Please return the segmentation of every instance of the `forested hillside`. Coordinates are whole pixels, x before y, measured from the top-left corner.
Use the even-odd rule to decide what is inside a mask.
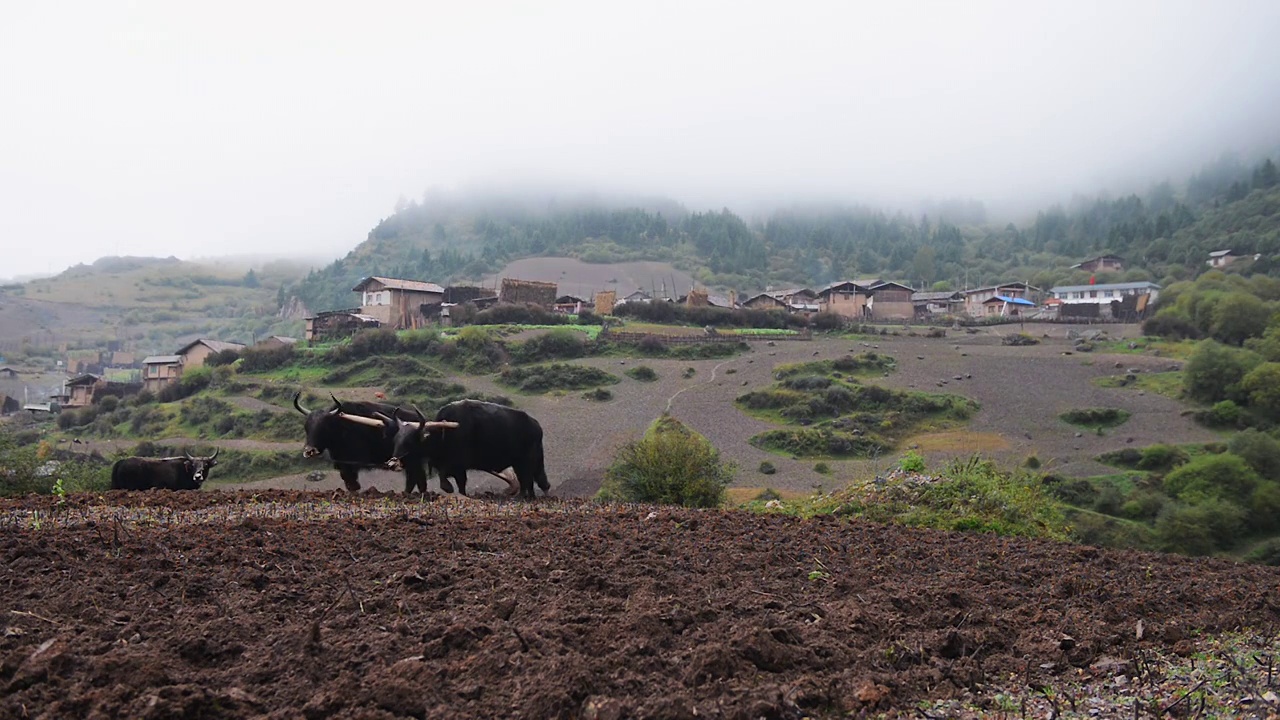
[[[1068,205],[1045,209],[1024,224],[987,225],[982,208],[973,203],[936,206],[934,215],[908,216],[863,207],[807,206],[779,210],[760,218],[744,218],[728,210],[694,212],[674,202],[614,203],[602,200],[546,201],[503,199],[448,200],[437,197],[399,204],[395,213],[379,222],[355,250],[288,289],[314,311],[350,306],[352,286],[365,275],[380,274],[443,282],[476,278],[522,256],[574,256],[588,262],[655,260],[672,262],[708,286],[750,292],[772,285],[818,285],[839,278],[881,276],[921,286],[958,287],[1021,279],[1042,287],[1089,279],[1069,266],[1103,252],[1124,256],[1129,270],[1122,276],[1097,279],[1171,281],[1195,276],[1209,251],[1230,248],[1241,254],[1263,254],[1267,262],[1254,270],[1268,271],[1280,247],[1280,181],[1272,158],[1249,164],[1226,156],[1179,184],[1161,182],[1141,196],[1078,198]]]

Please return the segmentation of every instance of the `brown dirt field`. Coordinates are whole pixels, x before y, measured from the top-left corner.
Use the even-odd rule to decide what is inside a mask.
[[[1152,650],[1194,650],[1197,635],[1245,627],[1273,633],[1280,618],[1280,570],[1227,562],[877,525],[860,521],[552,501],[466,503],[279,491],[262,493],[121,493],[75,497],[61,511],[49,497],[0,501],[0,626],[0,716],[16,718],[601,718],[916,717],[920,701],[959,697],[1000,717],[994,693],[1017,687],[1027,694],[1096,672],[1095,660],[1135,661]]]

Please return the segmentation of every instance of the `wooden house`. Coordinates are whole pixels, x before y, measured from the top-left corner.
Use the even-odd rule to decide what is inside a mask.
[[[964,309],[964,297],[959,291],[934,291],[930,292],[916,292],[912,294],[912,300],[915,316],[923,318],[961,314]]]
[[[831,283],[818,290],[816,294],[819,308],[819,312],[833,313],[848,318],[861,319],[870,317],[871,292],[866,286],[860,286],[857,282],[850,280]]]
[[[320,340],[329,340],[347,337],[361,330],[381,327],[382,323],[377,318],[363,314],[357,309],[351,309],[322,312],[310,317],[305,318],[305,339],[309,342]]]
[[[92,404],[94,397],[102,378],[94,374],[87,373],[71,378],[65,382],[66,393],[68,397],[63,406],[69,408],[81,408]]]
[[[764,292],[751,297],[744,301],[743,306],[749,309],[762,311],[773,310],[789,311],[789,306],[787,302],[773,294],[769,292]]]
[[[1071,268],[1092,273],[1099,272],[1122,272],[1124,269],[1124,259],[1115,255],[1102,255],[1071,266]]]
[[[875,320],[907,320],[913,318],[915,311],[912,296],[914,292],[912,288],[901,283],[886,281],[877,281],[867,287],[870,297],[870,317]]]
[[[984,305],[985,301],[996,296],[1034,300],[1032,295],[1039,292],[1039,289],[1022,282],[1013,282],[994,286],[990,286],[962,291],[965,301],[964,312],[973,317],[984,317],[989,313]]]
[[[272,335],[256,343],[253,348],[272,350],[295,345],[299,341],[295,338],[284,336]]]
[[[428,322],[421,310],[422,304],[443,304],[444,288],[433,283],[376,276],[371,276],[364,279],[351,290],[361,293],[361,305],[359,314],[376,319],[381,325],[395,329],[418,329],[426,326]]]
[[[552,308],[556,301],[558,287],[556,283],[549,282],[522,280],[511,278],[503,278],[501,282],[498,297],[500,303],[521,304],[531,304],[548,309]]]
[[[587,300],[573,295],[564,295],[556,298],[552,309],[554,312],[566,314],[580,314],[584,309],[589,310],[591,305]]]
[[[167,385],[177,381],[180,377],[182,372],[182,358],[179,354],[169,355],[149,356],[143,359],[143,389],[153,393],[157,392]]]
[[[240,351],[244,349],[245,345],[238,343],[220,341],[201,338],[187,344],[175,353],[181,358],[181,366],[186,367],[201,367],[210,355],[228,350]]]
[[[1000,317],[1019,316],[1036,309],[1036,304],[1028,299],[998,295],[987,298],[982,304],[982,317]]]

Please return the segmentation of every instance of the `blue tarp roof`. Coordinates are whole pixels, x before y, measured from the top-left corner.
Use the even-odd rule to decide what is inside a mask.
[[[997,295],[995,298],[1010,304],[1030,306],[1035,306],[1035,303],[1022,298],[1015,298]]]

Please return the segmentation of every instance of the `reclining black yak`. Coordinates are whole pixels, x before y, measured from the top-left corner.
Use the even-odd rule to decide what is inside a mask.
[[[110,488],[114,490],[141,490],[158,489],[181,490],[198,490],[209,475],[209,471],[217,464],[216,459],[218,452],[216,448],[210,457],[194,457],[187,453],[182,457],[154,458],[132,457],[119,460],[113,465]]]
[[[403,413],[378,413],[378,417],[394,439],[393,453],[387,464],[393,469],[414,458],[421,457],[439,473],[442,488],[452,493],[449,478],[456,479],[461,494],[466,495],[467,470],[480,470],[512,481],[503,474],[508,467],[515,471],[521,497],[533,499],[535,483],[546,494],[550,489],[545,469],[543,447],[543,432],[539,423],[525,412],[501,405],[475,400],[459,400],[441,407],[433,421],[429,421],[415,407],[416,421],[406,421]]]

